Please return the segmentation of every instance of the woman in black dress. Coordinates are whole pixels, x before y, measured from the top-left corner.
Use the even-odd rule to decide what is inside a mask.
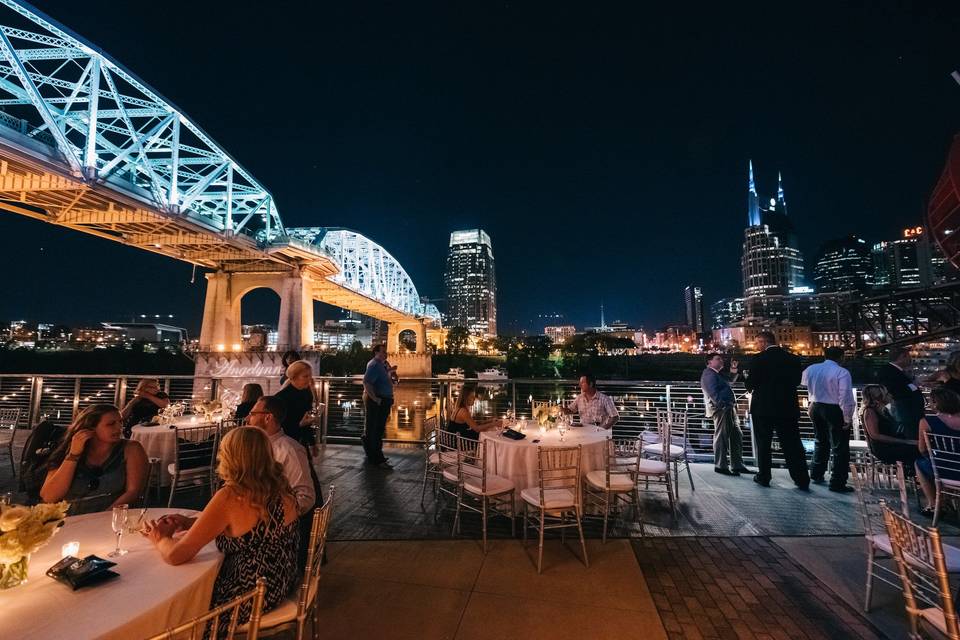
[[[286,412],[282,424],[283,429],[286,434],[306,446],[311,455],[316,456],[316,440],[313,427],[315,420],[312,412],[315,404],[313,372],[309,362],[301,360],[291,364],[286,371],[287,380],[283,387],[274,395],[284,403]]]
[[[460,396],[457,400],[447,426],[447,431],[453,432],[463,437],[477,440],[480,432],[496,428],[502,425],[502,420],[498,419],[487,420],[478,422],[471,416],[471,408],[476,400],[476,388],[471,386],[463,389]]]
[[[871,384],[865,386],[862,391],[862,401],[860,409],[860,421],[864,426],[870,451],[880,461],[887,464],[892,464],[899,461],[905,463],[905,469],[912,470],[913,463],[919,455],[918,442],[914,440],[907,440],[896,437],[897,425],[887,407],[892,398],[882,385]]]
[[[242,424],[259,398],[264,395],[261,385],[257,383],[248,383],[243,386],[240,402],[236,408],[234,418],[238,424]]]

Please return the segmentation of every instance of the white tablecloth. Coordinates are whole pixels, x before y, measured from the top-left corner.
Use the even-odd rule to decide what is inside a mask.
[[[538,465],[537,450],[538,446],[551,447],[582,445],[581,454],[581,476],[592,470],[603,469],[605,464],[605,440],[612,435],[612,431],[598,431],[592,426],[568,428],[562,444],[558,431],[554,428],[541,435],[538,426],[528,421],[525,431],[527,437],[523,440],[513,440],[498,436],[495,430],[480,433],[481,440],[487,441],[488,471],[513,481],[516,489],[515,500],[517,505],[521,505],[520,492],[525,488],[538,486]],[[534,443],[538,438],[540,443]]]
[[[168,466],[175,461],[176,449],[176,429],[170,427],[175,426],[182,428],[210,426],[199,420],[195,421],[193,416],[179,418],[170,424],[151,426],[137,425],[132,428],[131,439],[140,442],[149,458],[154,457],[160,459],[161,472],[160,477],[162,486],[169,486],[172,478],[168,471]]]
[[[123,546],[130,553],[118,558],[110,558],[106,555],[115,548],[115,537],[111,528],[111,511],[69,517],[65,524],[46,546],[31,557],[27,584],[0,593],[0,637],[12,639],[113,639],[132,640],[148,637],[208,611],[214,583],[223,558],[212,541],[191,561],[177,567],[166,564],[150,542],[139,534],[123,534]],[[117,563],[113,569],[121,576],[99,585],[72,591],[69,587],[46,576],[45,572],[61,558],[61,545],[78,540],[80,558],[92,554]],[[148,509],[145,518],[155,519],[166,513],[194,514],[190,510],[164,509]],[[131,509],[130,513],[135,519],[140,511]]]

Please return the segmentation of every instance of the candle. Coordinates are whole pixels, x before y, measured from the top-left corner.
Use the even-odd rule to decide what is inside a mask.
[[[63,558],[69,556],[78,557],[80,544],[78,541],[71,541],[61,546],[61,557]]]

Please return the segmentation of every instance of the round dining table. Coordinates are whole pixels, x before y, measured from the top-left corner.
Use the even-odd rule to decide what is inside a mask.
[[[140,442],[144,449],[148,458],[158,458],[160,462],[160,486],[169,486],[173,479],[168,470],[170,465],[175,461],[177,440],[176,435],[176,427],[184,428],[206,426],[211,426],[216,423],[207,422],[196,416],[183,416],[165,424],[149,425],[141,424],[133,427],[130,439]]]
[[[521,440],[514,440],[498,435],[494,429],[480,433],[480,440],[488,443],[486,455],[489,462],[488,471],[513,481],[515,488],[515,501],[518,507],[523,503],[519,495],[524,488],[539,486],[537,446],[547,447],[581,446],[581,477],[591,471],[605,468],[606,447],[605,442],[613,433],[609,430],[597,431],[595,426],[571,427],[566,430],[562,443],[558,429],[553,428],[541,433],[537,424],[528,421],[524,430],[526,438]]]
[[[64,525],[48,543],[31,557],[27,584],[0,592],[0,637],[20,640],[68,638],[101,639],[141,639],[157,634],[208,611],[217,574],[223,558],[213,542],[203,547],[193,560],[178,566],[166,564],[150,541],[138,533],[122,535],[122,546],[129,553],[116,558],[107,557],[117,542],[111,528],[111,511],[68,517]],[[93,554],[117,564],[112,568],[120,577],[74,591],[70,587],[47,576],[46,571],[61,559],[61,547],[68,542],[79,542],[78,558]],[[193,515],[197,512],[182,509],[150,508],[145,515],[145,521],[170,513]],[[130,509],[130,517],[136,520],[141,510]]]

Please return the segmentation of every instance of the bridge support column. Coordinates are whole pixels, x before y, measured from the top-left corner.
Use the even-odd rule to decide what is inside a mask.
[[[298,273],[228,273],[223,271],[207,274],[207,288],[200,342],[201,351],[242,351],[241,314],[241,302],[245,294],[256,288],[268,288],[276,292],[280,298],[280,311],[278,319],[278,350],[312,347],[314,341],[313,288],[311,279]]]
[[[293,276],[284,278],[280,286],[280,296],[281,300],[280,313],[278,321],[278,350],[297,349],[305,347],[312,347],[314,343],[314,323],[312,285],[311,278],[298,274]]]
[[[417,320],[408,322],[393,322],[389,325],[387,337],[387,349],[389,362],[398,367],[398,374],[402,377],[430,377],[432,372],[431,357],[427,350],[425,322]],[[413,353],[401,349],[399,337],[401,333],[407,330],[414,331],[416,338],[416,349]]]
[[[206,274],[207,287],[200,339],[200,348],[204,351],[228,351],[239,350],[239,346],[242,342],[241,331],[240,298],[234,299],[232,276],[228,273],[219,271]]]

